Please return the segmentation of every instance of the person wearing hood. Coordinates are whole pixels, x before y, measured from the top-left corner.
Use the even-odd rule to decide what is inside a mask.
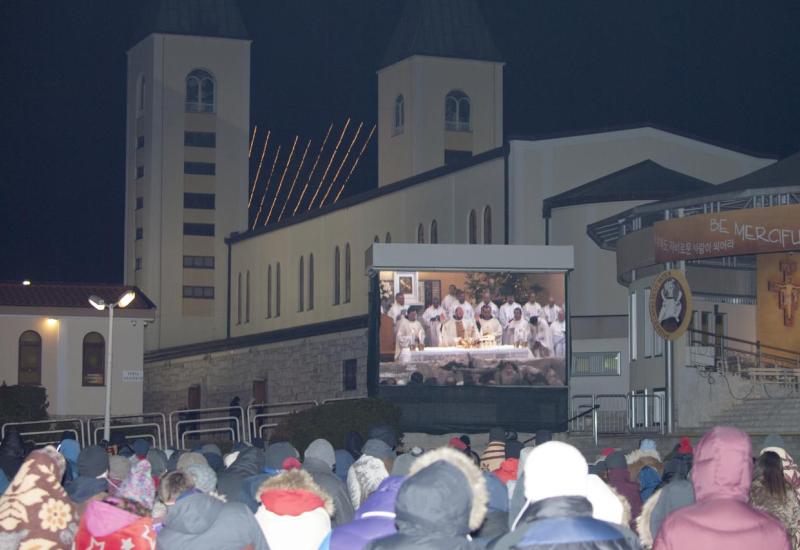
[[[631,480],[638,482],[641,501],[646,502],[659,486],[663,472],[663,465],[654,441],[650,439],[642,439],[639,449],[633,451],[625,456],[629,471]]]
[[[605,462],[608,470],[608,484],[624,497],[628,502],[631,508],[632,518],[636,518],[640,515],[642,507],[642,500],[638,483],[631,481],[631,476],[625,456],[621,451],[615,451],[607,457]],[[632,520],[630,527],[635,529],[635,524]]]
[[[372,541],[396,533],[395,520],[395,503],[398,492],[406,477],[393,475],[384,479],[376,490],[372,493],[355,513],[351,522],[334,528],[330,535],[322,544],[319,550],[360,550]]]
[[[695,503],[694,489],[690,480],[676,478],[661,487],[644,503],[641,514],[636,520],[637,530],[642,546],[647,549],[652,548],[654,540],[667,516],[675,510]]]
[[[0,443],[0,467],[3,471],[9,480],[13,479],[23,462],[26,455],[24,443],[18,431],[13,427],[6,431],[5,435]]]
[[[62,486],[77,477],[77,462],[80,452],[80,446],[75,439],[62,439],[57,448],[58,451],[64,456],[66,463],[66,467],[63,479],[62,480]]]
[[[589,499],[590,488],[597,483],[590,481],[586,460],[575,447],[558,441],[551,441],[537,446],[527,455],[524,465],[524,486],[526,506],[514,522],[511,532],[499,538],[489,547],[495,550],[553,548],[580,548],[586,550],[617,550],[638,549],[638,544],[634,536],[625,527],[598,519],[593,516],[593,505]],[[605,513],[613,514],[615,510],[609,510]]]
[[[310,474],[312,478],[333,500],[335,511],[333,518],[333,526],[342,525],[351,521],[354,511],[346,486],[333,472],[335,465],[335,453],[332,445],[326,439],[315,439],[306,449],[304,453],[304,460],[302,468]]]
[[[317,550],[328,535],[331,529],[331,517],[335,512],[333,501],[327,493],[315,483],[309,473],[300,469],[295,469],[278,474],[262,484],[257,495],[260,505],[255,517],[271,550]]]
[[[486,448],[480,457],[480,468],[484,471],[491,472],[498,469],[506,457],[506,434],[504,429],[500,427],[495,427],[490,430],[489,435],[489,442]]]
[[[747,504],[753,470],[751,441],[747,434],[734,427],[715,427],[703,436],[696,448],[691,478],[696,497],[696,503],[674,511],[664,521],[653,546],[654,550],[674,550],[686,548],[701,548],[705,550],[750,550],[756,548],[775,550],[790,550],[791,546],[787,533],[779,521],[765,513],[755,509]]]
[[[797,500],[794,489],[785,478],[782,460],[778,454],[772,451],[765,451],[759,457],[757,467],[757,473],[750,488],[749,501],[754,508],[768,513],[779,520],[787,531],[792,542],[793,550],[798,550],[798,531],[800,527],[800,505]]]
[[[397,534],[370,542],[365,548],[371,550],[469,550],[483,548],[479,543],[471,540],[470,533],[478,530],[485,521],[489,497],[484,476],[468,457],[455,449],[444,447],[426,453],[416,460],[411,469],[411,474],[399,489],[395,505]]]
[[[109,455],[109,461],[108,484],[108,491],[110,495],[114,496],[122,483],[128,476],[132,468],[132,464],[130,460],[118,455]]]
[[[159,488],[159,496],[167,506],[167,513],[157,539],[157,546],[159,550],[232,550],[251,548],[255,550],[270,550],[261,530],[252,513],[241,503],[226,503],[212,496],[203,493],[195,489],[188,474],[177,471],[169,473],[162,481]]]
[[[362,436],[358,432],[354,431],[349,431],[346,436],[345,444],[345,448],[352,456],[354,461],[358,459],[361,455],[361,450],[365,442]]]
[[[662,477],[662,485],[669,483],[674,479],[687,479],[688,474],[692,467],[693,457],[693,450],[690,439],[684,435],[673,449],[664,459],[663,463],[664,465]]]
[[[263,454],[264,460],[263,467],[259,470],[257,474],[247,477],[243,482],[237,500],[244,503],[255,513],[260,505],[257,495],[260,486],[267,480],[284,471],[284,464],[290,459],[296,459],[300,456],[298,452],[289,442],[277,442],[269,446]]]
[[[393,466],[393,462],[396,457],[395,452],[381,439],[370,439],[364,445],[361,456],[353,465],[348,472],[347,481],[347,490],[354,509],[360,507],[367,498],[389,474]]]
[[[250,447],[240,451],[236,459],[228,468],[217,475],[217,491],[229,501],[239,501],[242,494],[242,490],[246,479],[260,473],[263,467],[264,461],[264,453],[259,449]],[[207,462],[204,458],[203,463],[207,466]]]
[[[488,495],[487,510],[486,518],[480,528],[473,533],[475,540],[483,543],[487,543],[492,540],[508,532],[509,492],[507,484],[504,483],[493,474],[482,472],[486,485]]]
[[[367,439],[378,439],[384,442],[393,450],[395,450],[398,444],[398,438],[396,430],[387,424],[379,424],[370,428]]]
[[[0,497],[0,548],[71,548],[78,524],[78,513],[75,505],[67,496],[60,482],[66,466],[64,458],[54,447],[48,446],[30,453],[22,464],[7,489]]]
[[[145,458],[151,463],[151,469],[154,480],[157,484],[160,478],[167,470],[168,459],[165,453],[161,449],[155,448],[150,448]]]
[[[78,477],[67,484],[65,488],[70,498],[79,505],[79,513],[82,513],[86,503],[90,500],[101,500],[107,496],[108,488],[109,455],[101,446],[93,445],[83,449],[78,458]]]
[[[335,449],[335,473],[337,477],[346,483],[347,473],[349,469],[355,461],[355,460],[350,452],[344,449]]]

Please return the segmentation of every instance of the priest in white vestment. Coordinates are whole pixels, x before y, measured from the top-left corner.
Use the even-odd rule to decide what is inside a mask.
[[[444,309],[441,305],[438,297],[434,297],[430,306],[426,308],[422,315],[422,322],[426,330],[426,341],[428,346],[435,347],[440,346],[440,333],[443,320],[446,319],[446,314]]]
[[[463,313],[464,318],[474,320],[475,316],[472,304],[466,300],[466,296],[464,290],[457,290],[457,300],[451,306],[448,317],[453,319],[455,308],[461,308]]]
[[[392,320],[395,324],[395,329],[397,328],[397,324],[406,309],[405,303],[404,301],[405,297],[403,293],[397,293],[395,297],[395,301],[392,305],[387,312],[387,314]]]
[[[566,330],[564,314],[562,310],[558,315],[558,319],[549,326],[552,335],[553,347],[553,356],[558,357],[565,357],[566,337],[565,339]]]
[[[454,347],[463,342],[474,342],[479,334],[473,318],[465,316],[463,310],[460,306],[455,308],[452,318],[444,323],[441,330],[441,345],[447,347]]]
[[[509,322],[504,332],[503,339],[504,344],[524,347],[528,347],[531,331],[529,320],[524,317],[522,308],[517,308],[514,312],[514,319]]]
[[[449,288],[448,293],[441,302],[441,305],[448,319],[451,317],[451,308],[453,308],[455,304],[458,300],[457,295],[457,289],[455,285],[450,285]]]
[[[551,295],[549,299],[548,305],[544,306],[543,311],[545,321],[550,324],[558,320],[559,313],[564,311],[563,309],[555,303],[555,298]]]
[[[514,319],[514,310],[522,307],[515,300],[514,295],[506,295],[506,301],[499,309],[498,319],[504,330],[507,327],[508,323]]]
[[[553,348],[553,342],[552,333],[548,324],[542,317],[537,318],[532,318],[530,322],[531,334],[530,339],[532,352],[535,358],[546,358],[552,356]]]
[[[425,331],[422,325],[416,318],[416,309],[410,309],[407,313],[405,318],[401,318],[397,325],[395,360],[398,360],[402,351],[421,344],[424,345],[425,341]]]
[[[497,305],[491,300],[491,293],[487,290],[483,290],[481,300],[475,307],[476,314],[480,315],[482,310],[484,306],[489,306],[491,310],[492,317],[497,318],[499,314],[499,309]]]
[[[492,316],[490,305],[484,305],[482,308],[480,318],[478,322],[480,325],[480,335],[483,336],[491,335],[494,339],[494,344],[499,346],[502,342],[503,329],[498,320]]]
[[[530,292],[528,297],[528,301],[523,307],[523,315],[526,320],[530,320],[531,317],[541,317],[543,312],[543,308],[536,300],[536,292]]]

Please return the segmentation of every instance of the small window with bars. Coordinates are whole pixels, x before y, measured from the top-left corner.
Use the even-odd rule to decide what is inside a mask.
[[[620,352],[574,352],[572,355],[572,371],[571,376],[576,377],[601,376],[620,376]]]
[[[214,286],[197,286],[183,285],[183,298],[214,299]]]
[[[215,265],[215,256],[203,256],[183,255],[183,267],[186,268],[209,269],[214,269]]]

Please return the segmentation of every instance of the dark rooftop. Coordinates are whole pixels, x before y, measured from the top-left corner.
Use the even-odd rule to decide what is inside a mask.
[[[237,0],[150,0],[145,4],[143,21],[134,37],[133,44],[154,33],[217,37],[241,39],[249,39],[239,8]]]
[[[647,200],[648,201],[658,201],[677,197],[692,192],[701,191],[706,192],[715,187],[710,183],[667,168],[651,160],[645,160],[562,193],[548,198],[543,203],[543,217],[550,217],[552,209],[567,206],[592,203]]]
[[[489,32],[476,0],[407,0],[399,22],[395,30],[381,64],[382,68],[414,55],[421,55],[491,61],[502,61],[501,56]]]
[[[113,302],[129,290],[134,290],[137,294],[134,300],[126,309],[150,310],[157,308],[142,291],[134,286],[111,284],[33,283],[29,285],[25,285],[20,282],[0,282],[0,306],[70,308],[93,309],[88,301],[90,296],[95,295],[108,302]]]

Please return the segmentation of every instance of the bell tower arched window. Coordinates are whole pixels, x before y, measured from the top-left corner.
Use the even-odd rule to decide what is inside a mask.
[[[445,129],[451,131],[456,131],[467,132],[471,131],[471,107],[470,98],[463,91],[455,90],[447,94],[445,102]]]
[[[468,244],[477,244],[477,221],[476,214],[475,210],[470,210],[468,218]]]
[[[214,78],[209,72],[199,69],[195,69],[186,77],[186,91],[185,108],[186,112],[191,112],[210,113],[215,111],[215,82]]]
[[[492,244],[492,226],[491,207],[487,205],[484,210],[483,215],[483,244]]]
[[[434,244],[438,243],[438,224],[435,219],[431,221],[430,230],[430,244]]]
[[[29,330],[22,333],[19,338],[18,357],[18,385],[41,385],[42,343],[41,335],[34,331]]]
[[[393,125],[393,135],[399,134],[403,132],[404,128],[404,96],[401,94],[395,98],[394,108]]]

